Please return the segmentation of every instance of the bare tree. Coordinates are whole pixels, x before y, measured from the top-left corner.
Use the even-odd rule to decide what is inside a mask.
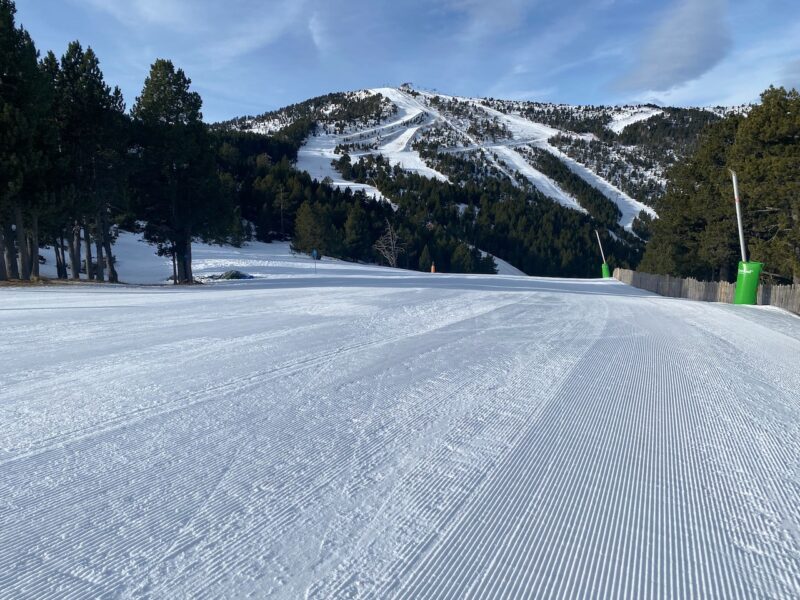
[[[386,260],[391,267],[397,267],[398,256],[406,251],[405,245],[400,239],[397,233],[387,219],[386,222],[386,229],[383,235],[377,241],[374,245],[375,250],[379,252]]]

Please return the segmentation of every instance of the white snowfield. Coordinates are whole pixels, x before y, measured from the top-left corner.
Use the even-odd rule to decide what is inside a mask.
[[[470,143],[464,147],[440,148],[441,152],[471,152],[482,148],[497,168],[511,177],[517,171],[547,197],[571,209],[587,212],[575,198],[550,178],[533,167],[515,148],[526,145],[534,146],[549,152],[564,162],[572,171],[618,206],[622,214],[619,224],[631,231],[634,219],[643,210],[656,219],[657,215],[652,208],[635,199],[550,144],[548,140],[561,132],[557,129],[528,119],[518,114],[501,112],[483,104],[480,100],[418,91],[420,97],[430,99],[436,96],[449,100],[466,101],[490,118],[495,118],[507,128],[511,135],[509,140],[479,142],[461,125],[448,118],[429,103],[424,103],[403,89],[386,87],[366,90],[362,93],[380,94],[389,99],[397,109],[397,113],[384,124],[362,128],[354,127],[341,134],[332,133],[310,136],[298,152],[297,167],[320,181],[328,177],[334,186],[363,192],[377,199],[387,200],[374,185],[347,181],[330,163],[342,157],[333,151],[340,144],[371,144],[371,149],[356,149],[349,152],[354,161],[365,155],[383,155],[393,165],[399,165],[404,169],[428,177],[446,181],[447,177],[430,167],[411,146],[419,132],[435,124],[445,125]],[[663,112],[657,108],[635,107],[620,107],[615,111],[609,127],[618,133],[628,125],[651,117]],[[495,156],[505,164],[500,165]]]
[[[622,132],[627,126],[641,121],[646,120],[663,113],[663,110],[652,107],[644,106],[637,106],[629,107],[621,107],[613,114],[611,123],[608,124],[607,128],[618,134]]]
[[[342,176],[330,163],[334,160],[338,160],[343,155],[335,153],[335,148],[341,144],[374,144],[377,149],[368,151],[353,150],[348,153],[355,160],[367,154],[381,154],[389,160],[392,166],[399,164],[403,169],[417,173],[423,176],[446,181],[446,177],[428,166],[414,149],[410,147],[412,139],[421,126],[432,123],[432,118],[413,97],[393,88],[378,88],[367,93],[380,93],[391,100],[397,108],[397,112],[389,121],[376,126],[360,129],[353,129],[341,134],[331,133],[320,133],[309,137],[299,151],[296,166],[300,170],[306,171],[314,179],[321,181],[328,177],[334,186],[341,188],[350,188],[353,192],[361,191],[378,200],[386,200],[385,196],[373,185],[358,183],[346,180]]]
[[[799,598],[800,582],[800,319],[780,311],[664,299],[611,281],[421,274],[324,260],[315,277],[311,260],[274,250],[267,264],[257,264],[257,246],[246,253],[198,257],[198,271],[226,270],[237,259],[262,278],[192,287],[78,286],[0,289],[0,599],[98,598]]]

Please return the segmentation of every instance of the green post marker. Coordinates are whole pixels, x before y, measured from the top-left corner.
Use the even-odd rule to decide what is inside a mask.
[[[757,304],[757,293],[760,273],[764,263],[747,260],[746,248],[744,238],[743,228],[737,177],[734,171],[730,170],[733,183],[736,213],[741,255],[742,260],[739,263],[737,274],[737,280],[734,295],[734,304],[739,305],[753,305]]]
[[[605,258],[603,249],[598,230],[596,228],[595,232],[597,237],[598,243],[603,261],[601,269],[602,278],[611,278],[610,270]]]

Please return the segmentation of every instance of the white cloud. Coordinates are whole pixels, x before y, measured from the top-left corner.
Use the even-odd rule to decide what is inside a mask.
[[[212,32],[203,36],[208,42],[208,47],[201,50],[202,54],[212,61],[215,66],[222,66],[242,55],[246,54],[277,40],[299,21],[304,12],[305,4],[302,0],[290,0],[286,2],[274,2],[262,9],[258,9],[251,13],[241,13],[234,21],[213,27]]]
[[[634,90],[650,90],[667,91],[699,77],[719,63],[728,53],[732,45],[729,21],[727,0],[678,0],[671,10],[663,15],[655,29],[646,35],[644,44],[639,52],[638,63],[633,71],[618,82],[621,89]]]
[[[194,20],[197,13],[194,3],[188,0],[129,0],[124,2],[116,0],[78,0],[82,3],[109,14],[124,24],[132,26],[144,24],[162,26],[174,29],[183,30],[195,26]]]
[[[782,30],[776,31],[770,36],[737,49],[718,64],[699,77],[665,91],[653,89],[641,91],[623,100],[652,101],[666,105],[697,106],[719,105],[728,106],[757,102],[761,93],[771,85],[800,86],[800,61],[795,57],[800,56],[800,24],[791,24]]]
[[[541,99],[558,91],[550,76],[566,64],[563,57],[569,54],[568,49],[590,28],[591,16],[590,11],[578,11],[558,19],[543,31],[535,35],[522,47],[515,49],[513,53],[513,62],[488,89],[487,95],[495,97],[518,99]]]
[[[318,51],[323,52],[327,52],[331,46],[331,42],[327,32],[325,22],[320,16],[318,12],[314,12],[308,22],[308,27],[312,40]]]
[[[165,29],[172,34],[171,38],[156,37],[160,46],[170,48],[176,46],[187,49],[185,62],[197,61],[213,68],[222,68],[237,58],[275,41],[289,30],[303,15],[308,0],[272,0],[266,2],[255,0],[204,3],[190,0],[76,0],[82,3],[112,16],[136,34],[131,40],[132,52],[139,52],[141,39],[132,39],[157,35],[152,28]]]
[[[465,41],[471,41],[513,30],[523,25],[525,16],[533,7],[529,0],[496,0],[492,1],[480,0],[446,0],[445,7],[467,16],[467,24],[461,36]]]

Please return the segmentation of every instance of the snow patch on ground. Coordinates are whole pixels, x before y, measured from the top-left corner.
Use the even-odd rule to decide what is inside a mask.
[[[201,279],[231,270],[239,270],[260,279],[307,276],[316,269],[316,273],[341,276],[357,275],[362,276],[373,273],[383,276],[391,276],[400,270],[376,265],[363,265],[327,257],[314,261],[310,256],[292,251],[289,242],[278,242],[268,243],[253,241],[238,247],[227,245],[213,245],[195,242],[192,247],[193,271],[196,278]],[[156,247],[145,242],[140,234],[122,231],[113,247],[120,282],[134,284],[169,284],[172,273],[171,259],[157,256]],[[57,277],[52,249],[41,251],[47,262],[39,268],[42,276],[52,278]]]
[[[349,189],[354,192],[362,191],[368,196],[378,200],[386,200],[385,196],[373,185],[358,183],[346,180],[342,176],[331,164],[332,160],[337,160],[342,157],[333,151],[340,142],[339,136],[332,134],[311,135],[298,152],[296,166],[298,170],[305,171],[315,180],[322,181],[328,178],[333,186],[342,189]]]
[[[636,107],[627,107],[619,109],[619,111],[614,113],[612,117],[612,121],[606,127],[619,135],[628,125],[648,119],[652,117],[663,113],[663,110],[651,107],[642,106]]]

